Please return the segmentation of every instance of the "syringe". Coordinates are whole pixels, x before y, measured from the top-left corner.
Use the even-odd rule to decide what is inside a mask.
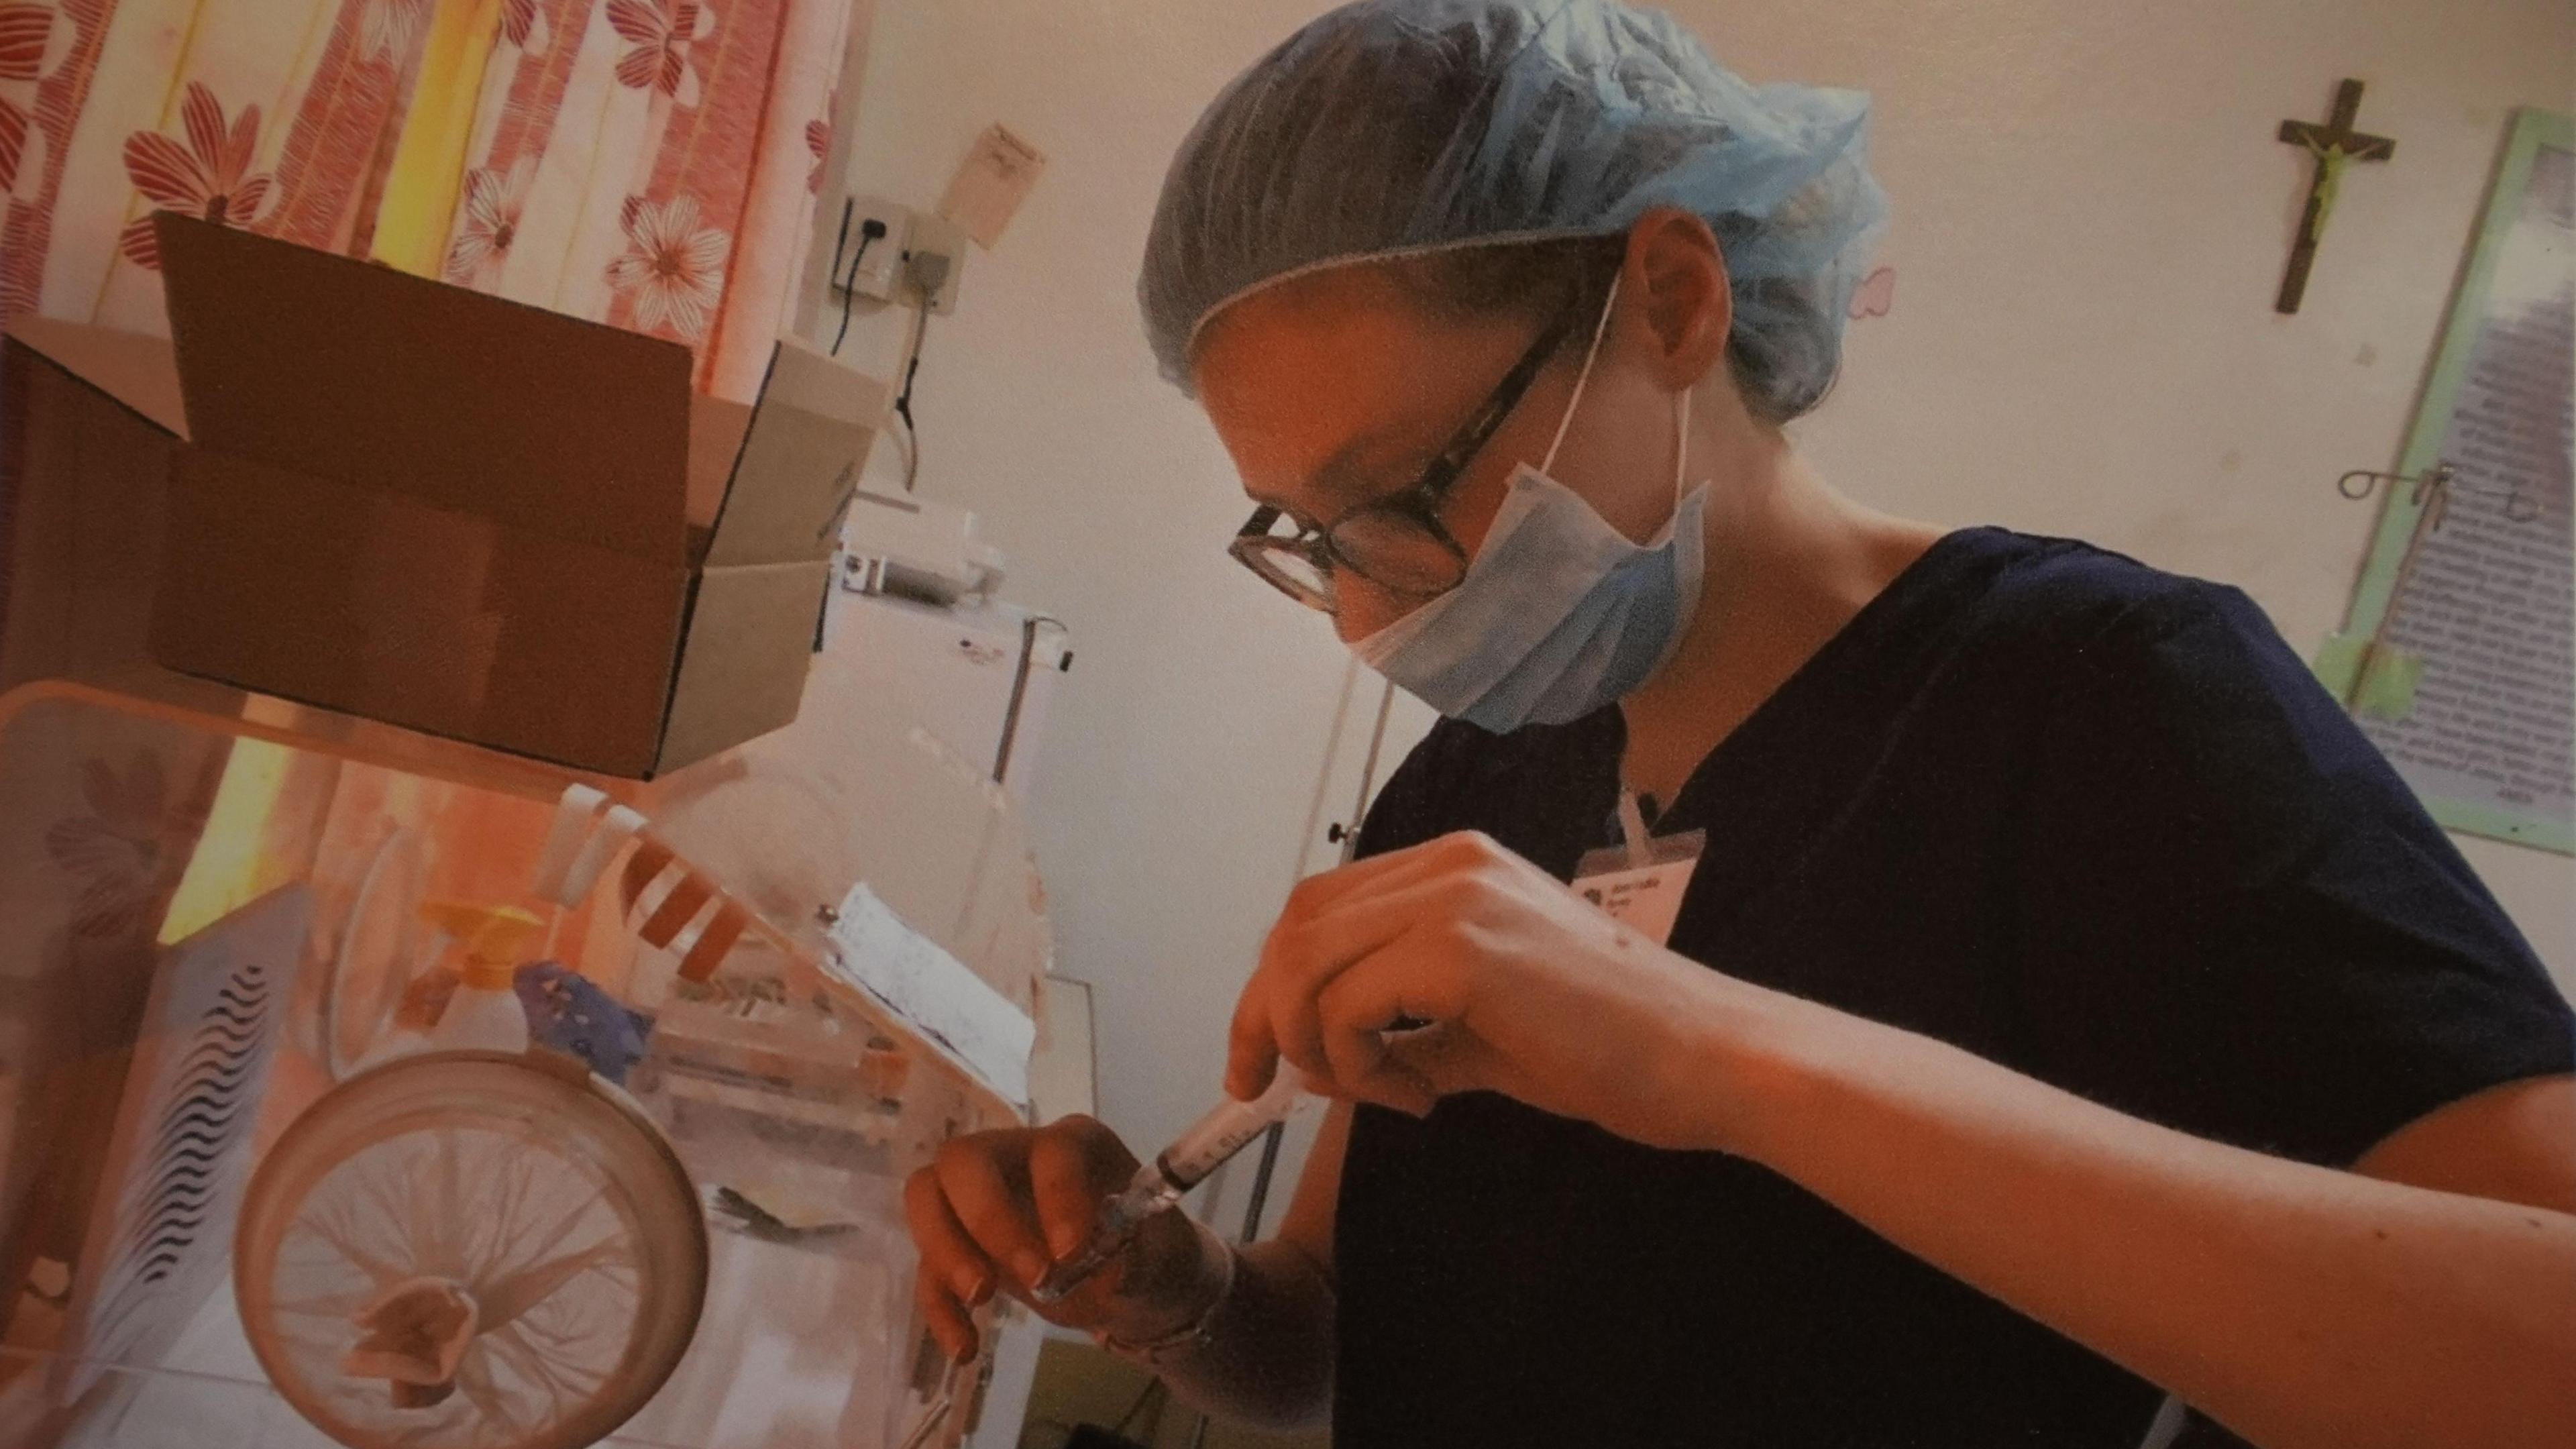
[[[1126,1188],[1102,1204],[1091,1234],[1078,1252],[1054,1266],[1030,1292],[1041,1303],[1057,1302],[1117,1255],[1151,1216],[1177,1205],[1185,1194],[1223,1163],[1289,1115],[1301,1093],[1302,1081],[1296,1069],[1280,1061],[1272,1085],[1250,1103],[1227,1098],[1180,1135],[1153,1162],[1143,1165]]]

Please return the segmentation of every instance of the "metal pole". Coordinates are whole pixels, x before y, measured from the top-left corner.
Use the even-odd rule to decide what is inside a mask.
[[[1347,865],[1357,855],[1359,832],[1369,803],[1390,714],[1395,687],[1390,680],[1384,687],[1352,814],[1351,823],[1341,843],[1341,861]]]

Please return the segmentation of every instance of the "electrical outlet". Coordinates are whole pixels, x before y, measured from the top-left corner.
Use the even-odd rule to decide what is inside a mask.
[[[883,302],[894,301],[905,276],[904,258],[912,243],[915,218],[911,209],[879,197],[852,196],[847,233],[839,239],[838,268],[829,287],[835,299],[852,290],[858,297]],[[872,228],[882,228],[882,234],[870,236]]]
[[[959,224],[935,213],[923,213],[913,219],[906,256],[906,288],[921,295],[932,312],[943,316],[953,312],[969,240]]]

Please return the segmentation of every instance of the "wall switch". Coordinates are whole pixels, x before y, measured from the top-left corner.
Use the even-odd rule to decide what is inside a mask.
[[[969,241],[963,228],[942,215],[924,212],[913,219],[906,259],[906,289],[920,295],[933,313],[944,315],[953,312]]]
[[[852,196],[847,234],[839,238],[838,270],[830,282],[830,294],[837,299],[846,291],[854,291],[857,297],[883,302],[894,301],[905,276],[904,259],[912,239],[915,218],[911,209],[879,197]],[[871,237],[869,231],[881,227],[884,234]]]

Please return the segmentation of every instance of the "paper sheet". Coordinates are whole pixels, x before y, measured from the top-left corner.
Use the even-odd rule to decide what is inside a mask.
[[[1034,146],[997,123],[983,132],[951,181],[939,208],[940,214],[961,225],[980,246],[992,248],[1045,167],[1047,158]]]
[[[1002,1097],[1024,1108],[1029,1101],[1029,1060],[1035,1040],[1035,1022],[936,943],[907,926],[862,882],[845,896],[830,932],[835,949],[824,962],[828,975],[863,992],[941,1046]]]
[[[2576,709],[2571,650],[2571,415],[2576,409],[2576,153],[2545,143],[2536,148],[2518,210],[2490,220],[2505,223],[2438,454],[2456,473],[2454,494],[2438,528],[2425,535],[2380,633],[2378,649],[2399,666],[2361,673],[2354,703],[2365,730],[2448,825],[2567,850],[2576,789],[2571,772],[2571,709]]]

